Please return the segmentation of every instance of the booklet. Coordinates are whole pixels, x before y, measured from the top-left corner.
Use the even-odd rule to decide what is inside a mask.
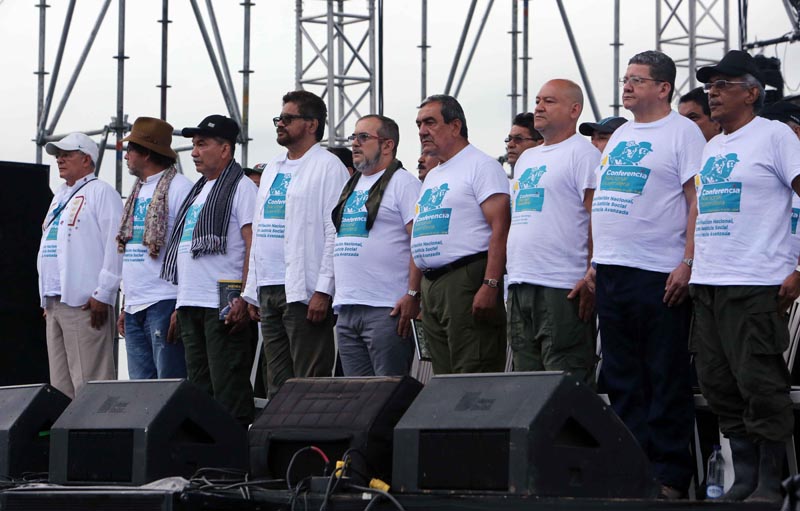
[[[413,319],[412,318],[411,323],[413,338],[415,343],[417,358],[421,361],[430,361],[431,358],[427,342],[425,339],[424,332],[421,321]]]
[[[223,321],[230,311],[234,299],[241,296],[242,288],[242,280],[220,280],[218,283],[219,309],[219,319]]]

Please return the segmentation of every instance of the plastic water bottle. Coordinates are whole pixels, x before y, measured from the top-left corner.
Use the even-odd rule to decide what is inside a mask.
[[[722,496],[724,485],[724,459],[721,453],[721,449],[720,445],[713,445],[713,451],[708,460],[706,480],[706,497],[709,499],[716,499]]]

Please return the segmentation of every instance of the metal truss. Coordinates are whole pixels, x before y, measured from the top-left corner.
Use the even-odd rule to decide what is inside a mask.
[[[699,67],[716,63],[729,49],[729,0],[656,0],[656,49],[671,55],[678,69],[676,80],[676,96],[696,87],[695,71]]]
[[[313,91],[325,100],[328,111],[325,145],[332,147],[346,144],[348,131],[362,115],[375,112],[378,96],[376,92],[376,41],[375,0],[364,0],[362,9],[358,10],[353,7],[354,1],[347,2],[347,12],[344,0],[329,0],[325,2],[310,2],[306,4],[301,0],[296,0],[296,39],[295,74],[296,88]],[[304,10],[304,6],[311,6],[310,12]]]

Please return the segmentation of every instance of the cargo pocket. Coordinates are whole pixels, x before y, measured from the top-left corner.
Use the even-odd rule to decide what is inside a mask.
[[[777,288],[773,295],[765,292],[760,292],[755,296],[748,298],[744,304],[744,308],[748,316],[744,332],[742,333],[752,355],[782,355],[789,345],[788,323],[777,310]]]

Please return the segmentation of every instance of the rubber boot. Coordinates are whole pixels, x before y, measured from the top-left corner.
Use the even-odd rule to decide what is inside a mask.
[[[739,437],[729,437],[734,473],[734,481],[731,487],[718,501],[743,501],[755,491],[758,481],[759,448],[757,444],[745,438]]]
[[[782,472],[786,456],[786,442],[764,440],[759,446],[759,457],[758,484],[755,491],[744,501],[751,502],[767,503],[776,505],[780,505],[783,500],[781,489]]]

